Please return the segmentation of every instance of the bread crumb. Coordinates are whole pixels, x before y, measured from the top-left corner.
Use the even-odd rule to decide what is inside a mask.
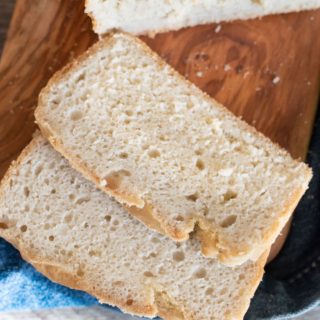
[[[100,181],[100,185],[101,187],[105,187],[107,185],[107,181],[105,179]]]
[[[200,78],[204,77],[203,76],[203,72],[199,71],[197,73],[196,71],[196,76]]]
[[[275,84],[276,84],[280,82],[280,78],[281,77],[277,76],[275,77],[274,77],[272,81],[274,85]]]
[[[244,79],[248,77],[250,73],[249,71],[246,71],[243,76]]]
[[[218,33],[220,32],[222,28],[220,24],[215,28],[215,32]]]
[[[224,68],[224,72],[225,70],[226,72],[231,70],[232,69],[229,64],[225,64]]]

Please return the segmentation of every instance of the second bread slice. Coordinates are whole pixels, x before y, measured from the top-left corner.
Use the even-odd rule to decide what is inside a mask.
[[[9,170],[1,183],[0,192],[0,236],[6,239],[19,249],[23,257],[49,278],[66,286],[86,291],[97,297],[100,301],[114,305],[129,313],[152,317],[158,315],[169,320],[241,320],[249,305],[250,300],[262,276],[266,253],[256,262],[250,262],[234,268],[224,266],[214,259],[203,258],[198,249],[199,244],[193,239],[182,244],[176,243],[150,230],[130,216],[118,203],[96,188],[79,173],[72,169],[64,158],[50,146],[42,136],[37,135]]]
[[[71,164],[104,191],[129,207],[130,212],[151,227],[176,240],[186,240],[194,230],[201,242],[203,254],[216,257],[228,264],[239,264],[249,259],[257,259],[273,242],[307,187],[312,173],[305,164],[295,161],[284,151],[183,78],[166,64],[145,45],[137,39],[128,35],[117,33],[109,36],[92,47],[87,53],[55,75],[40,95],[36,118],[42,130],[54,147],[70,160]]]

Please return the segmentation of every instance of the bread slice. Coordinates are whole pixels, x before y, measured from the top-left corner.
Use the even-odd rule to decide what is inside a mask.
[[[199,251],[199,243],[193,239],[182,244],[174,242],[149,229],[128,214],[118,203],[96,188],[79,173],[72,169],[67,161],[49,145],[42,136],[38,135],[25,150],[3,179],[0,191],[0,235],[17,247],[24,258],[52,280],[70,287],[86,291],[97,297],[102,302],[117,306],[129,313],[151,317],[159,315],[166,319],[242,319],[251,298],[262,277],[266,254],[255,263],[248,263],[235,268],[224,267],[217,260],[204,258]]]
[[[216,256],[226,264],[240,264],[249,259],[255,260],[271,245],[291,214],[293,209],[306,189],[312,173],[305,164],[295,161],[285,152],[209,97],[174,71],[138,39],[128,35],[117,33],[109,36],[92,47],[87,53],[55,75],[40,95],[36,115],[37,122],[54,147],[70,160],[71,164],[99,187],[120,202],[129,206],[130,212],[150,227],[179,241],[186,240],[194,230],[201,241],[203,254],[211,257]]]
[[[151,35],[155,33],[171,30],[176,30],[184,27],[215,22],[254,18],[272,14],[320,8],[320,0],[228,0],[224,1],[218,0],[203,0],[199,1],[181,0],[170,1],[156,0],[107,0],[86,0],[86,13],[92,18],[94,31],[99,34],[103,34],[115,29],[125,31],[134,34],[147,34]]]

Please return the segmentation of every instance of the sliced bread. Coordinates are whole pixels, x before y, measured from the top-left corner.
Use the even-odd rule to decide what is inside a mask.
[[[92,19],[94,31],[99,34],[103,34],[114,29],[120,30],[135,34],[151,34],[171,30],[176,30],[184,27],[215,22],[254,18],[272,14],[320,8],[320,0],[223,0],[203,0],[199,1],[183,0],[171,0],[167,1],[159,0],[86,0],[86,11]]]
[[[149,226],[173,239],[183,241],[194,231],[202,243],[202,252],[208,256],[216,256],[226,264],[239,264],[249,259],[255,260],[271,245],[289,217],[308,185],[312,173],[307,166],[292,159],[287,152],[281,149],[186,80],[166,64],[144,44],[136,38],[125,34],[115,33],[96,44],[83,56],[56,74],[41,93],[36,111],[36,119],[43,133],[57,150],[67,158],[73,166],[104,191],[129,207],[130,212]]]
[[[97,297],[102,302],[117,306],[129,313],[151,317],[158,315],[166,319],[218,319],[242,319],[248,307],[251,298],[262,277],[266,254],[255,263],[247,263],[241,266],[232,268],[221,265],[217,260],[204,258],[199,251],[199,243],[193,239],[184,243],[176,243],[152,231],[132,217],[118,204],[72,168],[64,158],[51,147],[42,136],[38,135],[25,150],[3,179],[0,191],[0,235],[19,249],[23,257],[45,275],[54,281],[73,288],[86,291]]]

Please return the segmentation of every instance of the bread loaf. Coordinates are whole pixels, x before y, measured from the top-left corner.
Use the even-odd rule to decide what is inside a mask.
[[[135,34],[147,34],[151,35],[155,33],[171,30],[176,30],[184,27],[202,24],[240,19],[247,19],[264,16],[265,15],[320,8],[320,0],[222,0],[198,0],[194,1],[186,0],[171,0],[167,1],[159,0],[86,0],[86,11],[93,20],[94,31],[99,34],[103,34],[114,29],[120,30]]]
[[[66,160],[49,145],[39,134],[25,150],[3,179],[0,191],[0,235],[19,249],[23,257],[45,275],[54,281],[73,288],[86,291],[97,297],[102,302],[114,305],[129,313],[151,317],[158,315],[166,319],[202,320],[207,319],[242,319],[251,298],[262,276],[266,254],[255,263],[249,262],[239,267],[231,268],[223,266],[216,260],[203,257],[199,250],[199,243],[193,239],[184,243],[176,243],[150,230],[127,213],[118,203],[96,188],[79,173],[72,169]]]
[[[117,33],[109,36],[92,47],[87,53],[55,75],[40,95],[35,117],[44,135],[48,137],[53,146],[69,160],[73,166],[104,191],[129,207],[130,212],[150,227],[179,241],[187,240],[192,232],[201,240],[203,253],[211,257],[215,256],[226,264],[239,264],[249,259],[255,260],[270,247],[289,217],[308,185],[311,175],[310,169],[304,164],[292,159],[287,152],[281,149],[186,80],[166,64],[144,44],[132,36]]]

